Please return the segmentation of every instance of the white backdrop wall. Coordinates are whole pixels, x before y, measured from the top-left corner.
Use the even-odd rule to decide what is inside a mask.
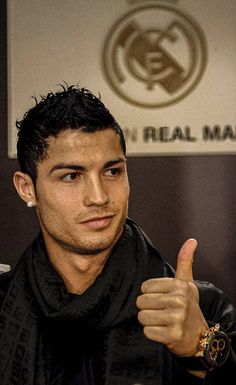
[[[135,1],[115,0],[8,0],[8,30],[9,156],[15,157],[15,139],[16,135],[15,122],[33,102],[31,95],[38,96],[57,89],[56,85],[65,81],[90,88],[95,94],[101,93],[103,99],[124,129],[127,137],[128,151],[130,155],[236,154],[236,114],[235,110],[236,88],[236,0],[226,0]]]

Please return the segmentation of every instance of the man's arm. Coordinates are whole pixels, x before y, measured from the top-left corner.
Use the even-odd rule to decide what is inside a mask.
[[[149,339],[163,343],[177,357],[183,358],[190,357],[200,362],[203,358],[196,359],[195,355],[199,350],[199,343],[203,337],[203,332],[209,330],[210,326],[209,321],[215,323],[224,321],[222,315],[218,310],[218,318],[216,315],[218,297],[211,298],[211,307],[216,311],[211,313],[211,318],[206,318],[209,312],[205,315],[201,305],[205,301],[199,301],[199,292],[198,288],[193,280],[192,267],[193,255],[197,245],[196,241],[191,239],[186,242],[181,249],[178,256],[176,273],[174,278],[168,278],[152,279],[143,283],[142,288],[142,295],[137,298],[137,305],[140,310],[138,316],[140,322],[144,328],[144,333]],[[207,371],[204,366],[199,365],[192,368],[189,363],[189,369],[192,374],[201,378],[213,378],[213,376],[206,375]],[[227,333],[235,331],[235,319],[231,326],[226,331]],[[235,368],[231,350],[228,364]],[[225,321],[222,326],[225,328],[227,322]],[[226,302],[221,300],[227,308]],[[232,320],[235,317],[231,315]],[[207,306],[210,306],[209,301]]]

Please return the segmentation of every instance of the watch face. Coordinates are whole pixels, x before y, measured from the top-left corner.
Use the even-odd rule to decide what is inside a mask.
[[[221,366],[224,363],[228,356],[229,352],[229,340],[227,336],[224,332],[220,331],[212,333],[209,337],[207,349],[206,349],[204,358],[206,361],[212,368]]]

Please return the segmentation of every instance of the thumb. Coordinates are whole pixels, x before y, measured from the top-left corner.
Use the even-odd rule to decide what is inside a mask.
[[[177,259],[177,264],[175,278],[183,280],[192,281],[193,281],[193,271],[192,266],[194,253],[197,247],[197,241],[194,239],[188,239],[183,245],[180,250]]]

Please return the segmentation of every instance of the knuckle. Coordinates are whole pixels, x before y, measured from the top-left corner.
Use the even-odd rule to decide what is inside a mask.
[[[138,321],[143,325],[145,325],[146,316],[145,315],[145,311],[142,310],[138,312]]]
[[[144,335],[147,337],[150,337],[150,327],[146,326],[143,328]]]
[[[181,292],[186,293],[189,291],[189,282],[187,281],[178,279],[176,283],[178,288]]]
[[[177,308],[185,310],[187,309],[187,302],[186,298],[187,298],[185,294],[183,293],[179,293],[175,295],[175,303]]]
[[[141,296],[138,296],[136,300],[136,306],[139,308],[143,307],[142,306],[142,300]]]
[[[138,296],[136,300],[136,304],[138,308],[143,309],[148,307],[148,295],[144,294],[140,295],[139,298]]]
[[[145,326],[143,330],[144,335],[148,338],[151,339],[155,339],[155,329],[153,327]]]
[[[177,312],[173,312],[172,315],[172,324],[174,325],[178,325],[182,324],[183,320],[184,320],[185,316],[183,311],[179,311]]]
[[[182,340],[183,336],[183,329],[180,327],[176,327],[172,329],[171,334],[171,339],[173,343],[176,343]]]

